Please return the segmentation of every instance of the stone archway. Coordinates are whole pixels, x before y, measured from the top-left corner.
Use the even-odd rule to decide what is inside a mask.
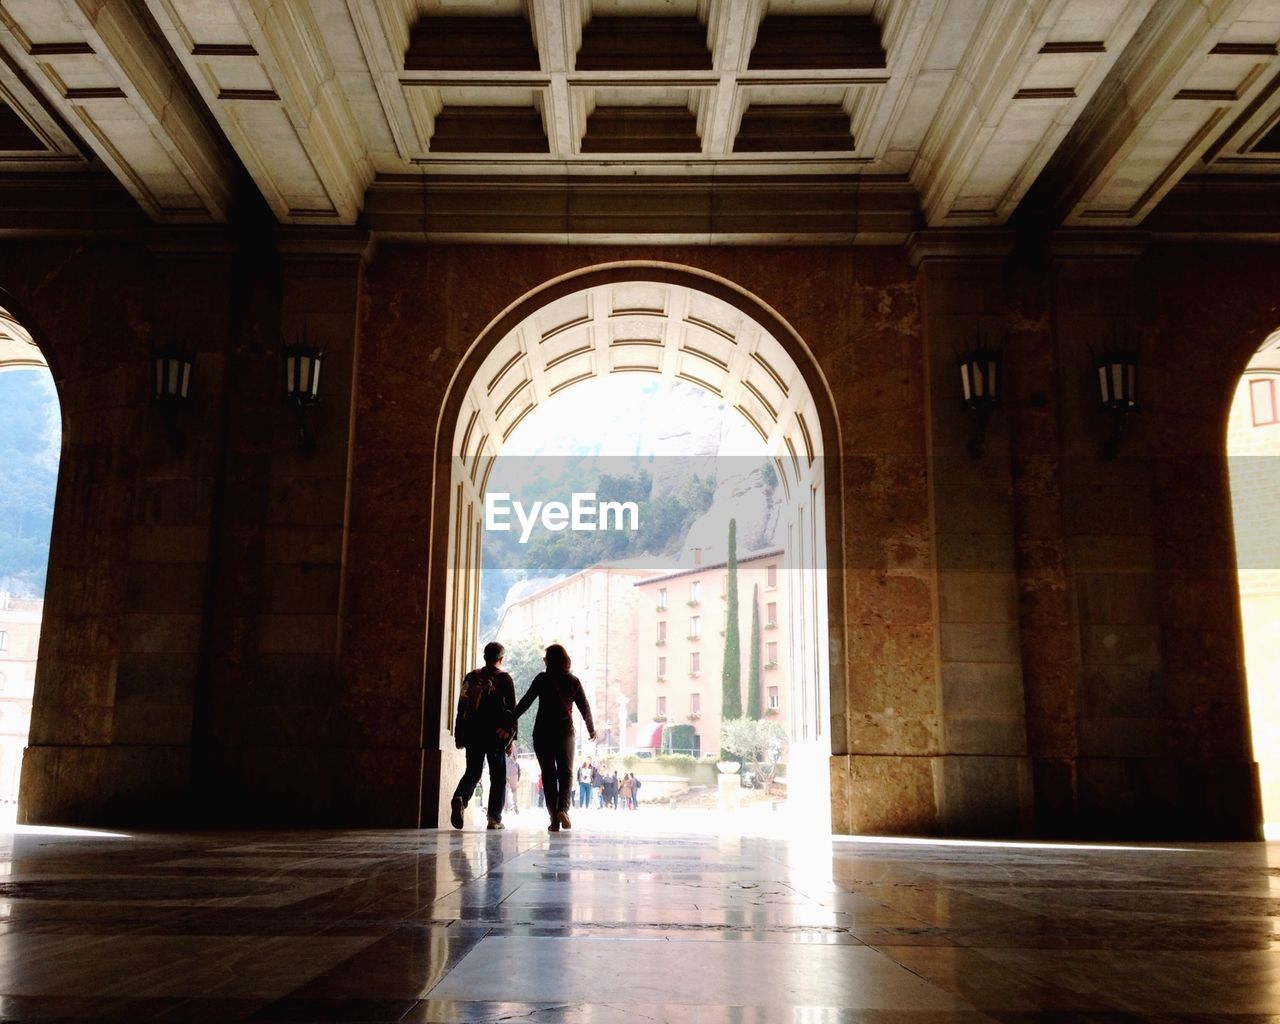
[[[1280,505],[1275,466],[1280,453],[1280,331],[1274,332],[1263,342],[1240,376],[1228,418],[1226,438],[1245,671],[1254,757],[1258,763],[1263,819],[1267,839],[1280,835],[1280,767],[1273,755],[1280,740],[1280,562],[1280,551],[1273,538]]]
[[[829,391],[803,340],[773,311],[755,297],[712,275],[657,262],[628,262],[594,268],[562,277],[524,296],[493,321],[475,343],[452,382],[436,436],[437,470],[451,485],[437,490],[433,511],[433,536],[448,535],[447,551],[432,560],[432,593],[442,597],[441,612],[428,623],[428,673],[434,660],[442,674],[439,715],[444,763],[452,760],[445,732],[452,721],[457,681],[477,657],[483,497],[488,477],[508,438],[533,409],[585,380],[616,373],[655,374],[692,383],[730,404],[762,438],[785,493],[782,532],[794,595],[788,604],[792,672],[789,732],[792,746],[789,773],[793,789],[827,794],[832,705],[843,705],[844,670],[836,661],[843,646],[829,641],[844,628],[839,574],[828,571],[843,564],[839,526],[839,459],[823,456],[839,449],[836,419]],[[426,809],[444,795],[424,792]],[[441,778],[450,779],[456,767],[442,764]],[[820,820],[828,822],[830,809],[824,798]]]
[[[41,497],[46,493],[51,500],[59,456],[33,452],[30,445],[41,438],[31,429],[38,420],[20,414],[32,412],[42,387],[52,388],[54,408],[61,412],[46,358],[29,330],[10,309],[0,305],[0,379],[15,386],[17,393],[5,389],[6,402],[17,402],[17,409],[6,407],[11,419],[18,414],[20,424],[6,424],[7,447],[17,447],[15,464],[7,466],[8,473],[23,473],[23,496],[8,495],[20,523],[25,519],[27,529],[14,530],[13,518],[7,515],[0,534],[9,550],[0,571],[0,822],[15,819],[21,767],[29,737],[44,600],[43,577],[47,569],[48,551],[27,547],[34,539],[28,530],[52,526],[52,500],[48,507],[48,520],[41,524]],[[13,442],[13,431],[20,429],[26,444]],[[57,450],[61,448],[62,435],[60,417],[56,437]]]

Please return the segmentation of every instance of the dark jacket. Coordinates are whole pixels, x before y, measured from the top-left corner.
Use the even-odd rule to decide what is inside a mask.
[[[572,716],[572,708],[576,704],[590,733],[595,733],[591,711],[579,679],[572,674],[558,675],[541,672],[534,679],[528,690],[515,709],[516,717],[522,716],[536,698],[539,702],[533,732],[534,737],[542,736],[550,738],[573,735],[575,731]]]
[[[499,736],[499,726],[513,724],[515,716],[515,697],[514,682],[509,674],[493,666],[486,665],[468,673],[464,680],[454,725],[455,741],[459,747],[477,745],[488,749],[494,746],[505,747],[510,739]],[[475,707],[470,707],[467,698],[468,688],[487,679],[492,683],[493,692]]]

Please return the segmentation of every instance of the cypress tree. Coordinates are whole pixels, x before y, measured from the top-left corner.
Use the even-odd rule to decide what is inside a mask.
[[[736,520],[731,518],[729,525],[726,595],[727,600],[724,656],[722,674],[722,702],[721,719],[725,721],[742,717],[741,670],[740,641],[738,618],[738,594],[736,540]]]
[[[760,661],[761,629],[758,602],[759,587],[757,583],[753,589],[748,679],[747,717],[759,721],[763,715],[761,665]]]

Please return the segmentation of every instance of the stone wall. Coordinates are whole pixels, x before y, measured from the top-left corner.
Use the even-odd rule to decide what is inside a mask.
[[[1267,250],[1042,246],[1012,253],[959,236],[915,249],[775,247],[382,246],[368,265],[367,239],[357,234],[304,232],[226,240],[155,238],[148,244],[17,244],[0,249],[0,287],[50,358],[66,421],[39,675],[20,812],[29,821],[436,824],[440,777],[455,770],[442,743],[438,561],[448,542],[432,530],[447,502],[449,424],[440,415],[453,377],[487,324],[528,291],[567,272],[624,259],[654,259],[717,274],[755,295],[797,331],[829,392],[828,451],[839,445],[839,491],[827,504],[844,612],[833,638],[833,663],[850,667],[832,686],[832,801],[837,830],[964,834],[1252,836],[1258,827],[1256,777],[1249,750],[1223,441],[1232,390],[1248,358],[1280,319],[1274,287],[1279,259]],[[1091,353],[1108,342],[1119,317],[1143,347],[1143,400],[1114,462],[1098,454],[1108,424],[1095,409]],[[978,328],[1005,339],[1007,392],[978,461],[965,453],[971,423],[959,404],[954,353]],[[187,447],[174,453],[145,392],[146,339],[176,331],[200,350],[192,406],[181,415]],[[304,325],[327,351],[314,453],[299,451],[294,419],[279,400],[279,346]]]

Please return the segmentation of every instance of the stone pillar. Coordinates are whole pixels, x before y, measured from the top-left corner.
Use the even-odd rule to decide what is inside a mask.
[[[44,309],[62,406],[64,437],[31,736],[24,763],[19,820],[30,822],[174,823],[186,819],[193,715],[203,633],[211,510],[219,447],[218,421],[227,330],[229,246],[221,232],[154,231],[148,248],[122,246],[113,253],[97,252],[89,268],[67,260],[62,276],[68,294],[44,296],[54,308]],[[172,431],[150,401],[148,344],[175,342],[196,354],[189,401],[175,416]],[[27,300],[43,309],[39,288]]]
[[[1028,751],[1033,763],[1036,836],[1070,836],[1076,827],[1077,716],[1081,666],[1076,602],[1069,570],[1063,494],[1064,462],[1060,426],[1062,387],[1051,299],[1052,283],[1043,258],[1011,260],[1006,270],[1005,367],[1005,406],[1011,441],[1012,495],[1021,661]]]
[[[929,477],[937,578],[939,753],[934,765],[941,827],[947,835],[1026,834],[1032,829],[1032,774],[1027,752],[1025,702],[1019,640],[1018,579],[1011,497],[1013,486],[1007,412],[996,411],[988,424],[983,453],[976,458],[968,452],[977,414],[963,407],[956,353],[979,344],[998,346],[1005,342],[1002,267],[1011,242],[1007,236],[954,231],[922,232],[913,241],[912,254],[919,267],[928,369]]]
[[[237,256],[236,302],[225,411],[224,469],[216,522],[217,577],[211,602],[214,618],[205,652],[206,673],[197,720],[198,757],[197,797],[215,820],[272,824],[338,822],[334,780],[340,773],[341,728],[355,728],[340,702],[339,659],[342,585],[351,454],[353,384],[362,260],[369,241],[362,231],[284,230],[247,241]],[[296,411],[283,401],[282,347],[304,333],[323,353],[319,405],[306,414],[312,447],[302,445]]]
[[[1164,513],[1153,503],[1154,461],[1148,433],[1157,405],[1144,370],[1153,363],[1139,314],[1135,269],[1142,250],[1142,238],[1110,235],[1105,240],[1065,231],[1052,243],[1052,296],[1060,436],[1064,566],[1037,580],[1042,592],[1066,586],[1067,606],[1029,590],[1028,615],[1042,617],[1033,625],[1044,628],[1028,637],[1028,661],[1036,666],[1036,685],[1027,698],[1034,717],[1038,778],[1043,784],[1039,809],[1045,834],[1117,836],[1168,835],[1180,832],[1175,737],[1170,731],[1166,652],[1161,632],[1155,521]],[[1094,356],[1116,345],[1145,348],[1139,412],[1129,417],[1118,458],[1104,458],[1101,444],[1110,432],[1110,419],[1101,413]],[[1071,721],[1076,729],[1075,811],[1068,808]],[[1028,522],[1028,569],[1037,538]],[[1045,558],[1051,563],[1058,547],[1049,541]],[[1029,426],[1025,450],[1036,450]],[[1029,607],[1036,597],[1045,598],[1036,609]],[[1072,677],[1078,681],[1072,706]]]
[[[388,743],[388,719],[357,673],[341,673],[342,619],[354,422],[354,392],[359,343],[359,312],[364,262],[372,251],[368,234],[354,229],[280,229],[275,241],[282,263],[278,345],[272,346],[272,379],[267,412],[273,424],[264,524],[263,571],[257,656],[258,678],[252,703],[249,761],[257,763],[265,798],[308,821],[348,821],[351,790],[360,774],[348,771],[351,761],[363,763],[368,751]],[[319,404],[299,417],[297,409],[282,402],[281,348],[304,339],[323,350]],[[356,802],[377,798],[376,793],[360,792]]]
[[[828,288],[819,279],[801,303],[839,344],[833,344],[822,364],[841,418],[839,473],[826,472],[827,485],[838,484],[825,529],[843,531],[843,565],[825,565],[830,607],[843,609],[843,629],[834,614],[830,633],[831,709],[831,823],[835,832],[935,835],[940,827],[935,764],[940,748],[935,586],[928,485],[927,425],[923,415],[927,390],[916,290],[907,263],[894,261],[878,274],[849,274],[844,290]],[[837,457],[833,441],[824,436],[828,461]]]

